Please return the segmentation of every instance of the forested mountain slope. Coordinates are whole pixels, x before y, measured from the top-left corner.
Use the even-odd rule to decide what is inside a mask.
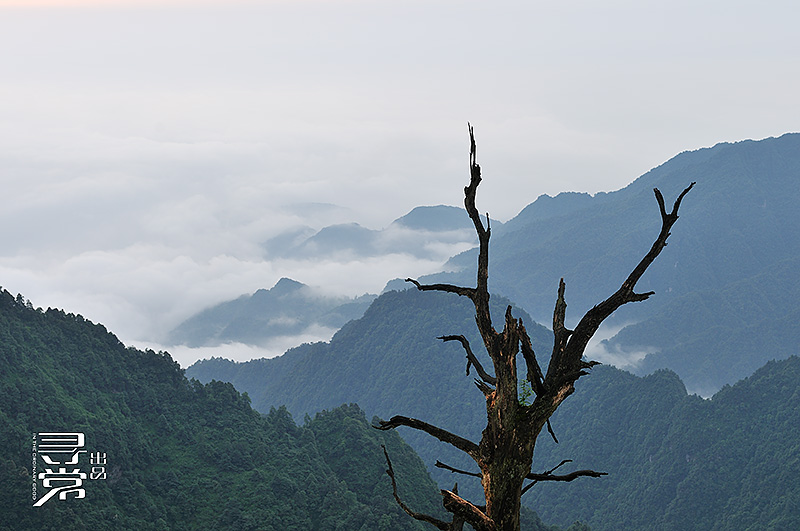
[[[800,443],[795,432],[800,423],[800,359],[793,357],[780,362],[771,362],[748,379],[718,392],[711,401],[689,394],[676,373],[662,370],[644,378],[607,366],[598,367],[578,382],[575,395],[566,400],[551,421],[560,445],[541,435],[534,459],[534,471],[548,470],[566,458],[574,461],[560,470],[591,468],[610,473],[601,479],[582,478],[568,484],[539,484],[522,499],[546,521],[563,525],[579,520],[588,522],[593,529],[653,529],[700,529],[791,529],[800,526],[800,485],[789,478],[800,477]],[[199,362],[186,372],[200,379],[226,379],[252,395],[255,406],[263,410],[284,403],[297,416],[342,401],[358,401],[368,414],[387,418],[396,413],[418,418],[476,441],[486,423],[483,396],[464,373],[465,359],[460,345],[435,341],[436,335],[474,332],[471,303],[452,294],[413,291],[386,293],[377,299],[362,319],[349,323],[327,344],[305,345],[278,358],[240,363],[217,359]],[[412,431],[401,432],[430,467],[437,459],[460,468],[474,470],[474,463],[431,438]],[[459,488],[473,496],[480,490],[476,480],[439,471],[436,477],[443,487],[459,480]],[[552,334],[524,318],[538,353],[547,353]],[[484,356],[477,339],[472,338],[474,350]]]
[[[186,374],[203,382],[215,379],[232,382],[238,389],[247,391],[255,408],[264,411],[275,405],[285,405],[296,417],[357,400],[369,415],[378,415],[386,418],[398,414],[419,418],[469,438],[478,439],[484,426],[478,423],[485,409],[482,396],[465,372],[466,362],[462,346],[455,342],[443,343],[435,338],[442,335],[463,334],[469,338],[477,355],[487,363],[474,322],[472,302],[452,294],[412,291],[383,293],[370,307],[362,318],[348,323],[327,343],[304,344],[276,358],[237,363],[219,358],[199,361],[188,369]],[[451,458],[453,463],[465,463],[460,452],[452,453],[443,445],[429,444],[427,435],[403,429],[402,434],[418,451],[430,468],[437,459]],[[547,352],[551,334],[523,312],[515,309],[515,315],[522,317],[539,352]],[[492,297],[492,308],[498,321],[509,302],[501,297]],[[447,472],[430,470],[444,481],[453,481]]]
[[[560,444],[541,437],[537,457],[542,466],[565,459],[591,463],[592,468],[609,472],[602,480],[578,482],[563,485],[539,484],[526,494],[527,502],[547,521],[557,523],[582,519],[594,529],[630,529],[787,530],[800,528],[800,440],[796,434],[800,422],[800,357],[769,362],[747,379],[723,388],[708,401],[687,393],[675,373],[661,370],[642,379],[610,367],[597,367],[591,376],[582,379],[575,395],[567,400],[552,419]]]
[[[26,301],[0,289],[0,465],[6,486],[0,529],[129,529],[355,530],[425,529],[422,524],[409,518],[394,502],[380,444],[386,444],[396,466],[404,471],[397,478],[406,501],[417,509],[432,513],[441,511],[438,491],[418,457],[396,434],[372,430],[358,406],[346,406],[321,413],[298,428],[285,408],[267,408],[263,417],[229,383],[189,381],[168,354],[127,348],[102,326],[61,310],[36,310]],[[85,499],[51,499],[39,507],[32,507],[32,434],[54,432],[84,432],[87,449],[107,453],[106,479],[84,481]],[[78,464],[85,473],[90,467],[86,453]],[[49,491],[38,481],[38,500]]]

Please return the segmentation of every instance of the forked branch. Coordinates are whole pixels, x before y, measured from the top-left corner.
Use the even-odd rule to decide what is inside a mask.
[[[447,336],[436,337],[444,342],[451,341],[459,341],[466,352],[468,363],[467,361],[466,375],[469,375],[470,367],[474,366],[479,375],[483,381],[491,385],[496,385],[497,379],[486,372],[481,363],[474,354],[466,337],[462,335],[447,335]]]
[[[678,210],[683,199],[696,183],[693,182],[680,193],[673,206],[672,211],[667,214],[662,193],[656,188],[654,192],[658,204],[662,222],[659,234],[646,255],[644,256],[618,290],[605,300],[587,311],[576,327],[574,331],[567,330],[564,324],[564,314],[566,306],[564,299],[564,285],[563,278],[559,285],[558,298],[554,315],[554,329],[555,341],[553,353],[546,380],[576,380],[582,373],[581,359],[589,341],[604,320],[625,303],[644,301],[655,292],[637,293],[633,290],[641,277],[667,244],[671,229],[678,218]]]

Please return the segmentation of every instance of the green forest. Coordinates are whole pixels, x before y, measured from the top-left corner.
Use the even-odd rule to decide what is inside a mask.
[[[560,443],[556,444],[546,435],[540,437],[534,459],[534,471],[546,471],[567,458],[574,469],[592,468],[610,474],[600,479],[583,478],[567,484],[543,482],[524,495],[523,503],[538,513],[546,523],[563,525],[582,520],[595,529],[646,529],[654,524],[663,529],[792,529],[800,527],[800,440],[795,431],[800,424],[800,357],[770,362],[749,378],[719,391],[710,400],[689,394],[677,374],[663,369],[643,378],[609,366],[597,367],[577,384],[576,391],[550,420]],[[277,358],[238,363],[217,358],[196,363],[186,373],[203,381],[212,378],[229,381],[252,396],[254,406],[262,411],[283,403],[295,415],[309,414],[338,402],[357,400],[368,414],[387,418],[398,413],[421,419],[476,441],[486,423],[482,396],[465,373],[465,357],[459,345],[438,342],[437,335],[474,330],[471,304],[456,295],[410,291],[385,293],[375,301],[362,318],[346,325],[330,342],[305,345]],[[415,449],[443,488],[458,479],[460,489],[476,500],[482,495],[477,479],[465,478],[432,467],[437,459],[461,469],[475,470],[472,460],[427,436],[408,430],[399,432]],[[528,327],[537,351],[546,353],[553,333],[533,325]],[[507,301],[493,296],[498,312]]]
[[[299,426],[284,406],[270,408],[261,415],[251,407],[249,395],[239,393],[230,383],[189,380],[167,353],[126,347],[103,326],[62,310],[34,308],[24,297],[0,289],[0,444],[5,451],[0,456],[0,468],[10,487],[0,518],[0,530],[81,530],[85,529],[148,530],[216,529],[225,530],[416,530],[428,528],[404,513],[394,500],[381,445],[385,445],[395,467],[400,496],[413,509],[444,517],[439,491],[419,457],[396,433],[374,430],[358,404],[344,404],[306,416]],[[43,432],[84,432],[87,447],[107,453],[106,479],[85,482],[84,499],[50,500],[40,507],[32,507],[31,436]],[[544,525],[533,512],[523,513],[524,530],[557,531],[558,527]],[[38,481],[39,498],[47,490]],[[577,523],[569,529],[579,531],[586,527]]]
[[[190,529],[329,530],[420,529],[422,525],[404,515],[394,501],[380,445],[384,443],[403,474],[397,477],[406,500],[420,509],[436,513],[438,492],[418,457],[396,434],[379,432],[369,427],[362,411],[354,405],[319,413],[299,427],[285,408],[275,408],[262,415],[250,408],[250,400],[227,383],[189,381],[168,354],[127,348],[102,326],[59,310],[38,310],[4,291],[0,295],[0,441],[4,450],[0,467],[11,484],[0,518],[1,529]],[[108,479],[86,485],[86,499],[52,500],[38,508],[32,508],[30,462],[32,432],[84,432],[88,446],[108,453]]]

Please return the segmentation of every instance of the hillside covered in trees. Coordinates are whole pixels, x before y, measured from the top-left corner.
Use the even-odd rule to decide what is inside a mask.
[[[771,362],[743,382],[723,388],[710,401],[690,394],[674,372],[662,370],[642,378],[609,366],[598,367],[580,381],[576,391],[551,420],[560,444],[542,436],[534,458],[534,471],[547,470],[569,458],[576,469],[589,468],[610,473],[601,479],[583,478],[568,484],[540,484],[526,493],[522,500],[547,522],[565,525],[580,519],[595,529],[650,529],[655,521],[664,529],[789,529],[800,526],[800,485],[790,479],[800,475],[800,444],[795,433],[800,421],[800,358]],[[387,418],[399,412],[433,423],[475,441],[485,423],[483,397],[464,373],[465,361],[461,345],[441,344],[436,336],[475,330],[469,302],[449,293],[389,292],[378,298],[362,318],[347,325],[328,343],[304,345],[278,358],[238,363],[217,359],[198,362],[186,372],[202,381],[213,378],[229,381],[253,397],[254,406],[263,411],[282,403],[295,415],[311,414],[338,401],[358,401],[368,414]],[[458,479],[460,491],[479,497],[478,481],[433,468],[436,459],[468,470],[473,464],[437,441],[410,431],[401,432],[425,461],[443,488]],[[552,334],[524,318],[538,352],[546,353]],[[505,301],[493,296],[500,309]]]
[[[325,531],[421,530],[428,528],[402,511],[393,497],[382,446],[386,447],[397,470],[396,479],[403,501],[416,510],[442,517],[441,496],[419,457],[397,434],[373,430],[359,405],[346,403],[305,417],[303,425],[297,425],[286,407],[269,408],[263,416],[252,408],[247,394],[240,394],[231,384],[216,381],[205,384],[187,379],[168,353],[127,348],[103,326],[62,310],[34,308],[29,301],[0,289],[0,448],[0,468],[9,488],[0,518],[0,530],[61,529],[172,530],[188,529]],[[32,490],[31,438],[34,433],[80,432],[85,435],[87,448],[107,454],[104,479],[84,482],[85,499],[51,499],[39,507],[33,507]],[[523,531],[558,531],[564,528],[544,524],[534,512],[523,512]],[[567,531],[588,531],[584,524],[573,523]],[[48,491],[38,480],[38,500]],[[83,459],[77,465],[89,470]]]
[[[407,503],[433,514],[440,510],[438,491],[420,460],[397,434],[378,432],[370,427],[362,411],[355,405],[338,407],[306,419],[304,426],[296,425],[286,408],[269,408],[263,416],[251,408],[249,399],[228,383],[189,381],[168,354],[126,348],[104,327],[60,310],[34,309],[30,303],[3,290],[0,294],[0,448],[0,465],[7,487],[0,529],[138,529],[365,530],[424,529],[422,525],[406,516],[394,501],[381,447],[384,443],[403,474],[398,474],[399,486]],[[84,482],[85,499],[49,500],[40,507],[32,507],[31,434],[46,432],[84,432],[87,447],[107,453],[106,479]],[[49,490],[38,484],[39,497]]]
[[[232,382],[238,389],[247,390],[256,410],[267,411],[276,404],[284,405],[297,417],[347,402],[357,401],[369,414],[386,418],[399,413],[427,421],[472,439],[480,438],[485,407],[482,395],[475,389],[471,377],[464,376],[466,363],[461,345],[441,342],[437,336],[463,333],[475,345],[479,345],[471,302],[453,295],[413,291],[383,293],[370,307],[362,318],[348,323],[327,343],[306,344],[291,350],[281,357],[236,363],[219,358],[200,361],[187,369],[187,375],[202,381],[219,380]],[[400,433],[419,453],[441,486],[453,482],[451,473],[432,468],[438,458],[454,466],[468,465],[471,461],[460,453],[432,442],[427,435],[400,428]],[[514,310],[525,321],[537,351],[544,351],[552,335],[518,308]],[[501,317],[509,301],[500,297],[492,297],[492,312]],[[476,348],[476,353],[483,361],[487,356]]]

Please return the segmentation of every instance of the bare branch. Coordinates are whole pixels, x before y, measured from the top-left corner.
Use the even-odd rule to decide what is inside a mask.
[[[496,385],[497,381],[496,378],[488,374],[472,351],[469,343],[466,337],[462,335],[448,335],[436,337],[444,342],[456,340],[461,343],[466,352],[468,363],[467,362],[466,374],[469,375],[469,370],[471,365],[474,365],[476,370],[483,381],[491,385]]]
[[[547,429],[549,433],[557,445],[559,442],[552,428],[549,417],[546,422]]]
[[[429,523],[443,531],[452,531],[452,525],[426,514],[413,511],[401,500],[398,494],[396,481],[392,465],[385,445],[381,445],[386,459],[387,467],[386,473],[391,479],[394,497],[399,506],[408,514],[415,519]]]
[[[544,379],[541,369],[539,365],[529,336],[523,324],[522,319],[519,319],[518,326],[520,337],[521,350],[527,367],[527,378],[537,396],[542,396],[544,393],[544,387],[543,383]]]
[[[420,284],[416,279],[406,278],[405,281],[413,284],[421,291],[439,291],[458,294],[460,296],[465,296],[474,301],[475,297],[475,289],[446,284],[438,284],[426,285]]]
[[[379,426],[373,426],[374,428],[385,431],[400,426],[407,426],[425,432],[432,436],[461,450],[477,460],[479,453],[479,449],[478,445],[468,440],[440,428],[416,419],[403,416],[395,416],[387,421],[379,420]]]
[[[696,183],[692,182],[677,198],[671,212],[666,212],[663,195],[658,189],[654,189],[662,220],[662,224],[660,232],[650,249],[615,293],[588,311],[579,322],[574,331],[567,335],[563,326],[564,312],[566,305],[563,301],[563,280],[559,287],[559,296],[554,315],[554,333],[556,341],[546,380],[556,386],[576,380],[579,376],[586,373],[580,369],[581,359],[589,341],[604,320],[621,306],[630,302],[637,302],[645,300],[655,292],[649,292],[640,294],[634,292],[635,285],[666,245],[672,227],[678,218],[678,209],[683,198]],[[569,387],[563,397],[570,392]]]
[[[483,477],[481,473],[470,472],[454,468],[437,460],[434,466],[443,469],[448,470],[452,472],[474,477],[481,478]]]
[[[599,472],[591,470],[579,470],[563,475],[541,474],[530,474],[525,478],[537,481],[554,481],[569,482],[579,477],[591,477],[598,478],[609,474],[605,472]]]
[[[482,511],[478,507],[450,491],[442,490],[443,502],[444,508],[458,517],[462,518],[477,531],[496,531],[495,522],[491,519]]]
[[[472,126],[468,123],[468,127],[470,138],[470,155],[469,159],[470,171],[470,184],[464,189],[465,197],[465,207],[476,229],[479,239],[489,232],[483,226],[480,220],[480,216],[475,205],[475,199],[477,188],[481,181],[481,171],[480,167],[477,163],[476,143]]]
[[[557,465],[551,469],[545,472],[545,474],[551,474],[556,470],[562,466],[567,463],[574,462],[570,459],[567,459],[563,460]]]
[[[620,289],[628,290],[632,294],[635,285],[649,266],[655,259],[667,243],[667,239],[670,234],[670,230],[678,218],[678,209],[684,197],[693,187],[697,183],[693,182],[683,190],[676,200],[671,213],[666,213],[663,196],[657,188],[653,188],[658,203],[662,221],[662,227],[659,235],[649,251],[632,272]],[[645,299],[654,292],[639,295]]]
[[[478,388],[484,395],[487,399],[491,394],[495,392],[495,389],[482,381],[476,378],[474,380],[475,384]]]
[[[672,211],[668,214],[665,208],[665,204],[663,196],[658,188],[654,188],[654,193],[660,209],[662,220],[669,217],[673,217],[677,220],[677,212],[684,197],[697,182],[692,182],[689,187],[683,190],[674,203]]]
[[[654,188],[654,192],[659,208],[662,219],[666,218],[668,215],[666,211],[664,198],[662,194],[658,188]]]
[[[533,480],[533,481],[522,489],[521,494],[522,495],[538,482],[543,481],[551,481],[570,482],[580,477],[591,477],[598,478],[608,474],[604,472],[598,472],[591,470],[581,470],[562,475],[554,475],[553,472],[565,464],[573,461],[571,460],[563,460],[553,468],[543,473],[529,473],[525,478]]]
[[[476,322],[484,340],[494,334],[489,308],[488,275],[488,246],[491,233],[490,228],[484,228],[475,204],[476,191],[481,179],[481,170],[477,162],[475,138],[472,126],[468,124],[470,139],[470,184],[464,189],[465,197],[464,202],[467,212],[475,227],[479,242],[479,248],[477,276],[477,283],[473,300],[476,310]]]

